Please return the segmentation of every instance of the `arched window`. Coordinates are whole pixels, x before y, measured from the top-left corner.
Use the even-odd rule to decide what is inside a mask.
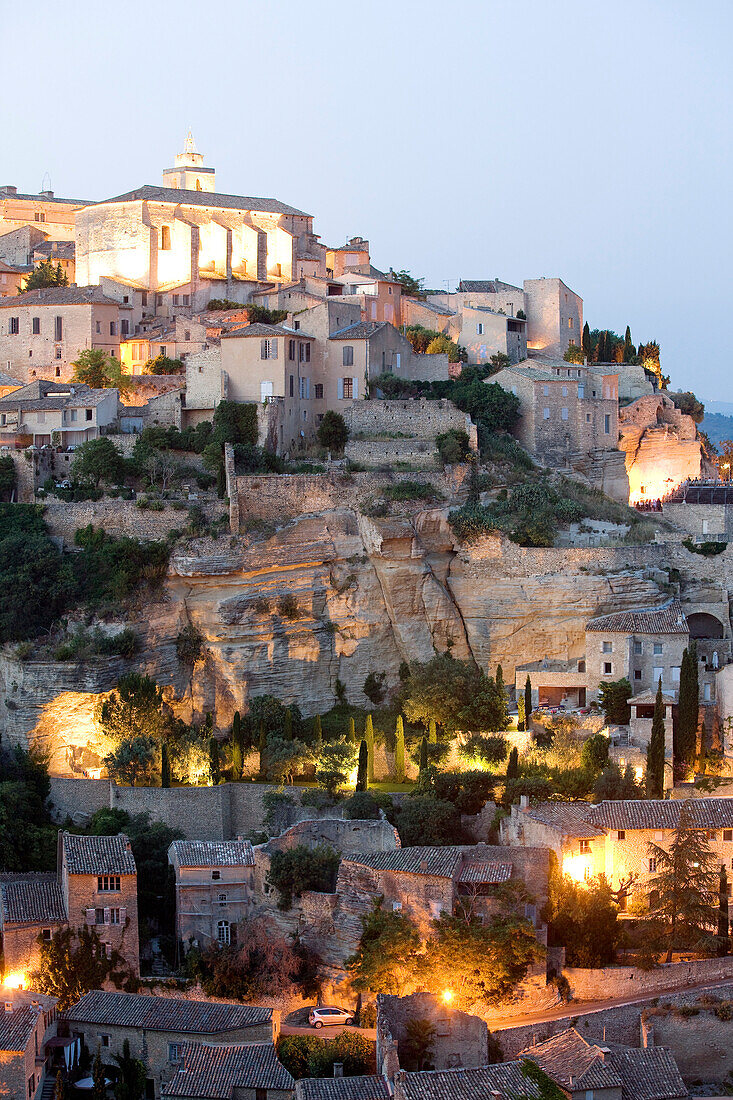
[[[201,191],[202,189],[201,183],[199,179],[196,179],[196,182],[195,187],[196,191]]]
[[[220,945],[229,945],[231,940],[230,925],[229,921],[225,920],[222,920],[217,923],[217,938]]]

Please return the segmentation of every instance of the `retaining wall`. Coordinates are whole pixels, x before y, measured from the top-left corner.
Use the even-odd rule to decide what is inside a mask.
[[[584,969],[567,967],[562,971],[570,984],[573,1000],[590,1001],[609,998],[613,999],[625,996],[633,997],[675,987],[682,987],[706,981],[733,980],[733,958],[694,960],[688,963],[674,963],[663,965],[651,971],[643,971],[633,967],[611,967],[600,969]]]

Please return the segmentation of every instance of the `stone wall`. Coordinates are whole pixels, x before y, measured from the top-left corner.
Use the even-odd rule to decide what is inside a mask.
[[[665,964],[650,971],[642,971],[635,967],[610,967],[599,969],[564,968],[563,973],[570,983],[573,1001],[588,1001],[641,996],[646,993],[662,992],[671,988],[679,988],[708,981],[712,983],[733,979],[733,957],[696,960],[680,963]]]
[[[188,524],[188,502],[184,501],[184,508],[173,509],[172,502],[162,502],[167,506],[161,511],[137,508],[135,501],[112,499],[68,503],[51,496],[45,501],[44,518],[51,535],[62,538],[67,545],[73,545],[76,531],[90,524],[103,527],[108,534],[119,536],[123,535],[145,540],[164,539],[171,530],[183,530]],[[201,505],[208,518],[212,519],[221,514],[221,503],[212,500],[200,499],[195,502]]]
[[[435,1028],[435,1035],[430,1059],[435,1070],[463,1067],[475,1067],[485,1065],[488,1060],[488,1032],[485,1020],[446,1005],[430,993],[417,993],[404,997],[379,994],[377,998],[378,1013],[376,1062],[379,1071],[390,1052],[390,1040],[395,1041],[404,1067],[404,1052],[398,1049],[407,1037],[407,1025],[410,1020],[429,1020]]]
[[[402,433],[407,436],[432,442],[438,435],[453,429],[471,434],[472,425],[469,417],[447,399],[429,400],[421,398],[402,400],[375,400],[354,402],[343,414],[351,435],[366,434]]]
[[[350,439],[346,446],[346,456],[350,461],[371,467],[375,467],[385,464],[405,463],[421,469],[435,469],[441,465],[434,442],[417,439],[383,440],[356,440]]]

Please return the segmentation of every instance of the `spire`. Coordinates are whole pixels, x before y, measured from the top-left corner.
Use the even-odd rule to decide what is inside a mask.
[[[184,153],[189,154],[197,152],[194,139],[192,133],[190,128],[184,143]]]

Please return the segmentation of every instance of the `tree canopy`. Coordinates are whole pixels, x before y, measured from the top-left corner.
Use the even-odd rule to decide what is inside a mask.
[[[123,374],[121,362],[116,358],[108,356],[101,348],[86,348],[81,351],[72,365],[74,369],[73,380],[87,385],[95,389],[115,388],[123,393],[130,388],[129,378]]]
[[[445,654],[424,663],[413,663],[410,667],[410,675],[403,688],[402,707],[408,722],[422,722],[426,728],[432,718],[447,732],[464,731],[502,731],[507,728],[506,701],[501,688],[472,661],[462,661]]]
[[[58,262],[55,266],[50,258],[38,264],[27,277],[23,286],[18,293],[23,293],[34,290],[47,288],[64,287],[69,285],[68,277]]]

